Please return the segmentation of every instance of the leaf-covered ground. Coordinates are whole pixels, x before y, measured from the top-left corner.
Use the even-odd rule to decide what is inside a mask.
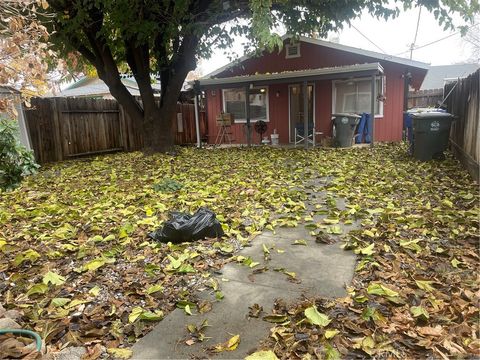
[[[322,149],[311,151],[266,148],[210,150],[182,149],[176,156],[156,155],[147,157],[138,153],[108,155],[92,159],[70,161],[45,167],[13,192],[0,194],[0,304],[24,314],[21,324],[40,333],[52,351],[65,346],[86,345],[93,359],[100,344],[113,354],[130,345],[175,307],[196,307],[196,311],[208,311],[212,304],[196,302],[195,289],[219,290],[210,275],[231,258],[231,254],[265,228],[302,225],[305,220],[303,187],[307,178],[332,176],[327,190],[331,197],[345,197],[350,205],[345,212],[336,209],[333,201],[318,210],[329,213],[328,222],[362,220],[362,230],[345,235],[345,247],[359,253],[359,263],[347,297],[340,299],[313,299],[289,309],[279,303],[276,312],[289,315],[290,322],[275,327],[266,345],[283,358],[316,356],[376,355],[384,353],[396,357],[432,355],[438,357],[478,355],[478,290],[477,264],[479,200],[477,188],[457,162],[449,158],[443,162],[420,163],[407,158],[405,149],[398,145],[380,145],[373,149],[338,150]],[[193,212],[203,205],[216,212],[227,235],[222,241],[209,240],[177,246],[156,243],[146,236],[168,218],[169,211]],[[313,306],[326,322],[316,326],[305,319],[305,309]],[[317,224],[319,232],[326,226]]]

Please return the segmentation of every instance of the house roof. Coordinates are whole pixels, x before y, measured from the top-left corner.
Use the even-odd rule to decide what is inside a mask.
[[[382,60],[400,64],[422,69],[428,69],[430,68],[429,64],[404,58],[362,49],[318,39],[309,38],[309,37],[300,36],[298,39],[299,41],[334,49],[347,52],[370,57]],[[204,76],[203,78],[211,78],[236,65],[254,56],[254,54],[247,54],[232,62]],[[287,34],[282,37],[283,42],[284,41],[293,37]]]
[[[13,87],[8,85],[4,85],[0,84],[0,93],[3,94],[10,94],[14,93],[16,94],[20,94],[21,92]]]
[[[456,65],[451,65],[431,66],[428,71],[424,80],[420,88],[420,90],[438,89],[443,88],[446,80],[456,79],[465,77],[474,72],[480,68],[480,64],[454,64]]]
[[[391,62],[423,69],[429,69],[430,65],[426,63],[412,60],[405,58],[372,51],[349,46],[318,39],[315,39],[301,36],[298,40],[317,45],[322,46],[334,49],[348,52],[375,58]],[[283,37],[283,41],[292,37],[287,35]]]
[[[363,74],[361,75],[383,73],[383,67],[378,63],[368,63],[364,64],[361,64],[313,69],[290,71],[285,71],[280,73],[262,74],[236,76],[224,78],[215,78],[211,79],[203,78],[198,80],[201,86],[225,85],[225,84],[232,85],[237,84],[239,85],[247,83],[268,83],[285,81],[286,79],[309,80],[313,78],[322,79],[328,79],[343,78],[341,77]]]
[[[61,97],[77,97],[100,96],[111,95],[107,85],[103,81],[97,77],[83,77],[83,78],[74,83],[63,90],[59,93],[54,95]],[[135,80],[126,78],[122,78],[121,80],[129,92],[134,96],[140,96],[138,85]],[[152,84],[153,89],[159,91],[160,89],[160,84]]]

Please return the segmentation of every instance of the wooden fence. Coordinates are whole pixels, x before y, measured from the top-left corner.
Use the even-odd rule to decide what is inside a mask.
[[[448,111],[457,117],[453,123],[450,135],[450,141],[452,145],[452,149],[459,160],[463,163],[474,178],[479,182],[480,158],[480,113],[479,109],[480,105],[480,70],[477,71],[464,79],[461,79],[456,83],[445,84],[444,94],[448,95],[451,90],[451,93],[445,101]]]
[[[408,108],[421,107],[436,107],[443,99],[443,89],[432,89],[430,90],[426,90],[410,91],[408,95]]]
[[[140,150],[143,145],[143,124],[134,122],[123,109],[116,100],[85,98],[34,98],[32,102],[32,107],[26,110],[27,125],[36,160],[40,163],[59,161],[69,158],[115,151],[129,151]],[[174,124],[175,143],[180,145],[194,143],[196,142],[194,104],[178,104],[176,117]],[[206,124],[205,113],[200,117],[202,133],[206,133]]]

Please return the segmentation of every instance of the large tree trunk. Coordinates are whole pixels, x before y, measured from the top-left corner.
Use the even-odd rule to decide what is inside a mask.
[[[176,58],[167,69],[161,72],[161,96],[159,101],[154,101],[151,110],[144,106],[144,146],[146,152],[163,152],[171,150],[175,143],[174,122],[176,119],[176,113],[177,103],[185,80],[188,73],[196,68],[195,52],[198,42],[198,36],[186,36],[183,40],[176,54]],[[142,93],[142,99],[144,98]]]
[[[172,150],[175,144],[175,137],[173,124],[175,119],[177,105],[175,100],[175,103],[162,106],[156,106],[152,112],[146,112],[144,118],[144,152],[148,153],[157,152],[166,152]]]

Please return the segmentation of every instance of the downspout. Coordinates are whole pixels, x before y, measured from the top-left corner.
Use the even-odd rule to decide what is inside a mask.
[[[409,89],[412,77],[411,73],[407,70],[406,71],[404,75],[404,103],[403,110],[406,111],[408,110],[408,101]]]
[[[308,149],[308,135],[309,137],[308,130],[308,125],[309,121],[308,114],[308,86],[307,81],[303,81],[303,101],[304,121],[304,143],[305,149]]]
[[[245,86],[246,101],[245,99],[246,107],[246,121],[247,141],[248,147],[251,147],[251,128],[250,109],[250,98],[249,100],[250,93],[250,85]]]
[[[200,128],[199,121],[198,99],[199,92],[198,90],[199,86],[199,82],[195,80],[194,87],[194,100],[195,120],[196,135],[197,143],[197,148],[201,148]]]
[[[370,146],[372,147],[374,146],[375,132],[375,112],[376,92],[376,76],[374,73],[371,78],[371,112],[370,112],[372,128],[371,135],[371,141]]]
[[[194,98],[195,116],[196,137],[197,141],[197,148],[201,148],[200,128],[199,124],[199,120],[198,101],[198,95],[195,95]]]

